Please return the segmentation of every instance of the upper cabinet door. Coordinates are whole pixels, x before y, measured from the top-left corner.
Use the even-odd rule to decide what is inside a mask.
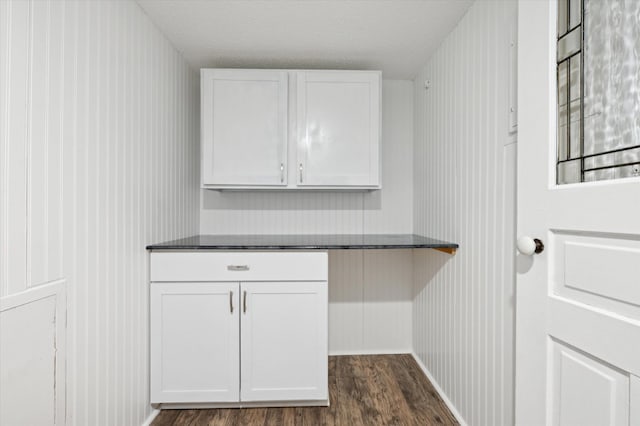
[[[296,181],[298,186],[349,187],[367,187],[376,188],[380,186],[380,94],[381,88],[379,71],[301,71],[296,73],[297,81],[297,148]]]
[[[259,70],[204,69],[201,72],[201,128],[202,158],[202,186],[286,186],[287,157],[288,93],[288,71]]]

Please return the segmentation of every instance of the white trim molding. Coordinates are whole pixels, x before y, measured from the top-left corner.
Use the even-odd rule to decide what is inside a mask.
[[[459,412],[453,403],[427,368],[422,362],[415,352],[412,352],[411,354],[425,375],[431,383],[437,392],[461,426],[468,426],[465,420]]]
[[[157,416],[160,414],[161,410],[162,409],[157,408],[154,408],[149,415],[141,425],[142,426],[150,426]]]

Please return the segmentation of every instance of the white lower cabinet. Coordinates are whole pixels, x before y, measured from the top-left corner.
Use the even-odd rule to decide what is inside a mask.
[[[239,283],[153,283],[151,287],[151,403],[206,402],[210,401],[229,402],[238,400],[239,388],[239,312],[238,305]]]
[[[327,391],[327,282],[241,283],[243,299],[243,312],[241,316],[241,401],[323,400],[328,398]]]
[[[245,262],[238,266],[238,253],[225,257],[225,253],[197,253],[197,259],[186,262],[185,252],[175,254],[163,253],[152,254],[151,304],[151,403],[185,407],[270,405],[326,405],[328,401],[328,327],[327,256],[324,252],[287,255],[268,253],[272,273],[263,273],[269,280],[258,281],[263,265],[259,253],[248,254]],[[237,272],[238,281],[224,282],[215,280],[217,267],[227,280],[231,271]],[[290,267],[302,259],[310,266],[306,271]],[[283,271],[287,281],[273,281],[273,271]],[[181,264],[185,266],[184,276],[194,281],[179,281]],[[171,281],[161,281],[170,275]],[[170,272],[166,265],[174,265]]]

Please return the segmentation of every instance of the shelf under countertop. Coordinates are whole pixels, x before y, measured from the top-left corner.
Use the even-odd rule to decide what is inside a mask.
[[[310,250],[355,249],[394,249],[427,248],[435,249],[453,254],[459,246],[458,244],[415,234],[299,234],[255,235],[196,235],[180,239],[149,245],[145,248],[152,250]]]

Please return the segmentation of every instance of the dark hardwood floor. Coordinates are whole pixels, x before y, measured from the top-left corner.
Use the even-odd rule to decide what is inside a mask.
[[[417,364],[411,355],[368,355],[366,356],[342,356],[330,357],[329,366],[329,375],[330,407],[266,408],[222,409],[198,410],[163,410],[153,422],[151,426],[250,425],[348,425],[457,425],[457,422]]]

